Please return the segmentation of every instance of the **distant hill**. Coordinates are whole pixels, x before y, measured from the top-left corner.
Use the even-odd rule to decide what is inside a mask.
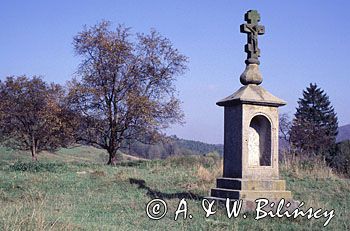
[[[206,154],[212,152],[217,152],[218,154],[223,155],[223,144],[210,144],[198,141],[188,140],[175,137],[175,138],[172,139],[179,145],[179,147],[190,150],[196,153],[197,154]]]
[[[350,124],[347,125],[341,126],[340,126],[338,130],[337,141],[337,142],[341,142],[346,140],[350,140]]]
[[[209,153],[218,153],[219,155],[223,155],[223,144],[210,144],[198,141],[188,140],[176,137],[177,136],[170,136],[164,141],[154,145],[144,144],[137,142],[132,144],[129,149],[123,149],[122,151],[131,155],[149,159],[163,159],[169,156],[178,155],[205,155]],[[337,142],[341,142],[346,140],[350,140],[350,124],[339,127],[339,132],[337,138]],[[279,146],[281,150],[286,148],[289,144],[285,141],[283,139],[279,139]]]
[[[205,155],[209,153],[216,153],[223,156],[223,144],[208,144],[203,142],[183,139],[179,138],[175,136],[170,136],[163,141],[152,145],[148,144],[144,144],[139,142],[132,143],[128,149],[122,149],[122,152],[132,155],[144,158],[151,159],[163,159],[169,156],[180,155]]]
[[[336,142],[339,143],[348,140],[350,140],[350,124],[342,126],[341,125],[338,129],[338,134],[336,138]],[[279,148],[281,149],[285,149],[289,147],[289,143],[283,139],[280,138],[279,141]]]
[[[210,144],[198,141],[183,139],[174,135],[168,137],[163,141],[159,143],[151,145],[138,142],[131,144],[129,148],[125,148],[120,151],[124,154],[124,159],[140,158],[153,159],[164,159],[169,156],[182,155],[205,155],[209,153],[217,153],[222,156],[223,154],[223,144]],[[346,140],[350,140],[350,124],[339,127],[339,132],[337,138],[337,142],[341,142]],[[290,145],[284,140],[279,138],[279,146],[281,150],[286,148]],[[105,158],[106,154],[101,150],[100,158]],[[84,152],[90,153],[85,150]],[[64,154],[63,151],[60,155]],[[76,150],[80,150],[78,147]]]
[[[211,152],[217,152],[221,155],[223,155],[223,145],[221,144],[209,144],[202,142],[182,139],[175,136],[174,140],[179,147],[185,150],[189,150],[195,153],[196,154],[203,154],[201,155]],[[350,140],[350,124],[347,125],[341,126],[340,126],[338,130],[338,133],[336,141],[341,142],[346,140]],[[287,142],[281,139],[280,138],[279,144],[282,149],[288,146]]]

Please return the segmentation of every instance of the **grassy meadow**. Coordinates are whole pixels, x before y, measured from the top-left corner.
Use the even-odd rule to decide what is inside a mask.
[[[215,215],[205,218],[205,213],[201,207],[201,198],[208,195],[210,188],[215,187],[215,178],[221,175],[222,160],[216,156],[205,156],[171,157],[165,160],[143,160],[124,155],[124,161],[113,167],[105,165],[107,154],[101,150],[83,146],[69,149],[63,149],[55,153],[43,153],[39,155],[39,162],[32,164],[29,153],[0,148],[0,230],[350,230],[350,180],[337,176],[324,166],[307,166],[299,164],[289,164],[280,167],[282,176],[287,182],[287,189],[292,191],[294,199],[306,202],[305,207],[323,208],[329,210],[334,209],[336,214],[327,227],[323,228],[324,218],[307,220],[306,218],[299,218],[294,220],[285,218],[266,218],[255,222],[253,214],[248,214],[247,220],[241,217],[228,219],[224,213],[224,209],[220,209]],[[165,217],[159,220],[150,220],[147,216],[145,210],[146,205],[152,198],[161,198],[165,200],[168,206],[168,212]],[[194,218],[183,220],[182,215],[174,222],[174,214],[180,200],[179,198],[186,198],[189,212]]]

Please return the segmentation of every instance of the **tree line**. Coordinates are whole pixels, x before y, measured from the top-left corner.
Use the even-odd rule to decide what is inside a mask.
[[[60,147],[65,147],[76,142],[92,145],[106,150],[109,155],[108,164],[115,164],[118,158],[117,154],[124,144],[136,141],[153,143],[162,138],[162,130],[175,123],[183,123],[183,114],[174,83],[177,77],[186,71],[188,58],[179,52],[168,39],[153,30],[148,34],[139,33],[135,35],[131,34],[130,28],[120,25],[115,29],[111,29],[111,22],[104,21],[91,27],[86,27],[73,38],[74,50],[82,59],[77,71],[79,78],[74,78],[64,86],[53,83],[47,83],[39,76],[11,76],[0,82],[0,140],[4,145],[23,150],[30,150],[33,160],[37,160],[37,153],[43,150],[54,150]]]
[[[134,155],[145,158],[150,159],[163,159],[175,155],[214,155],[218,157],[223,155],[223,144],[209,144],[198,141],[187,140],[179,138],[175,136],[169,136],[156,143],[152,144],[146,144],[139,142],[134,142],[127,148],[123,148],[121,151]]]
[[[164,137],[163,130],[173,124],[183,122],[183,113],[174,83],[177,77],[183,74],[187,69],[188,58],[179,52],[167,38],[152,30],[147,34],[140,33],[133,36],[130,28],[120,25],[112,30],[110,22],[104,21],[91,27],[86,27],[73,38],[74,52],[82,58],[77,70],[78,78],[74,78],[63,85],[45,82],[40,76],[10,76],[0,82],[0,142],[4,145],[17,149],[30,150],[33,160],[37,160],[37,154],[43,150],[51,151],[77,143],[87,144],[104,149],[109,153],[108,164],[114,165],[118,159],[118,150],[125,150],[149,158],[162,158],[176,153],[201,154],[212,152],[222,153],[222,146],[209,146],[199,142],[188,142],[175,137],[169,138],[170,142],[161,142]],[[315,84],[311,84],[303,92],[303,97],[299,99],[297,110],[292,121],[285,114],[280,117],[280,138],[286,142],[292,153],[305,157],[322,157],[331,165],[349,174],[350,170],[349,145],[335,143],[338,130],[338,120],[334,109],[326,93]]]

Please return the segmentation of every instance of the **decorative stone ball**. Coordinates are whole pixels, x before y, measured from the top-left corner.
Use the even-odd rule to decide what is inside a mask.
[[[248,64],[243,72],[240,77],[240,81],[243,85],[254,84],[258,85],[262,83],[263,79],[259,69],[259,66],[256,64]]]

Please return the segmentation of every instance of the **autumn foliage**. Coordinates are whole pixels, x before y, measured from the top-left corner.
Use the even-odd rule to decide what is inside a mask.
[[[85,29],[74,37],[74,47],[77,54],[83,58],[78,71],[80,79],[71,81],[69,85],[69,91],[68,100],[71,110],[76,112],[80,122],[78,136],[79,141],[105,149],[109,154],[108,164],[114,164],[117,159],[117,151],[128,141],[143,141],[152,142],[158,138],[162,129],[166,128],[171,124],[182,121],[183,114],[180,107],[180,101],[176,98],[175,79],[186,70],[187,57],[181,54],[173,46],[169,40],[153,30],[148,34],[139,34],[132,36],[130,29],[119,25],[115,30],[111,30],[109,22],[104,21],[97,25]]]
[[[16,149],[25,150],[30,150],[32,155],[33,160],[37,160],[37,153],[43,150],[54,150],[60,147],[69,145],[72,142],[74,142],[73,136],[74,132],[73,119],[72,114],[67,111],[63,105],[63,99],[64,95],[63,88],[57,84],[47,84],[41,78],[36,76],[29,78],[26,76],[21,76],[17,77],[7,77],[5,81],[0,82],[0,141],[5,145]]]
[[[0,82],[0,141],[4,144],[13,148],[31,151],[34,161],[37,153],[43,150],[53,150],[77,142],[95,146],[106,150],[109,155],[108,164],[114,164],[118,159],[117,153],[122,146],[136,141],[151,143],[158,140],[162,135],[162,130],[174,123],[182,123],[183,115],[175,86],[176,77],[184,73],[187,68],[187,57],[179,53],[168,39],[153,30],[148,34],[140,34],[132,35],[129,28],[120,25],[115,29],[110,29],[110,23],[105,21],[94,26],[85,28],[73,38],[74,51],[82,59],[77,71],[77,76],[64,87],[57,84],[48,84],[38,77],[29,78],[25,76],[13,77],[8,77],[4,82]]]

